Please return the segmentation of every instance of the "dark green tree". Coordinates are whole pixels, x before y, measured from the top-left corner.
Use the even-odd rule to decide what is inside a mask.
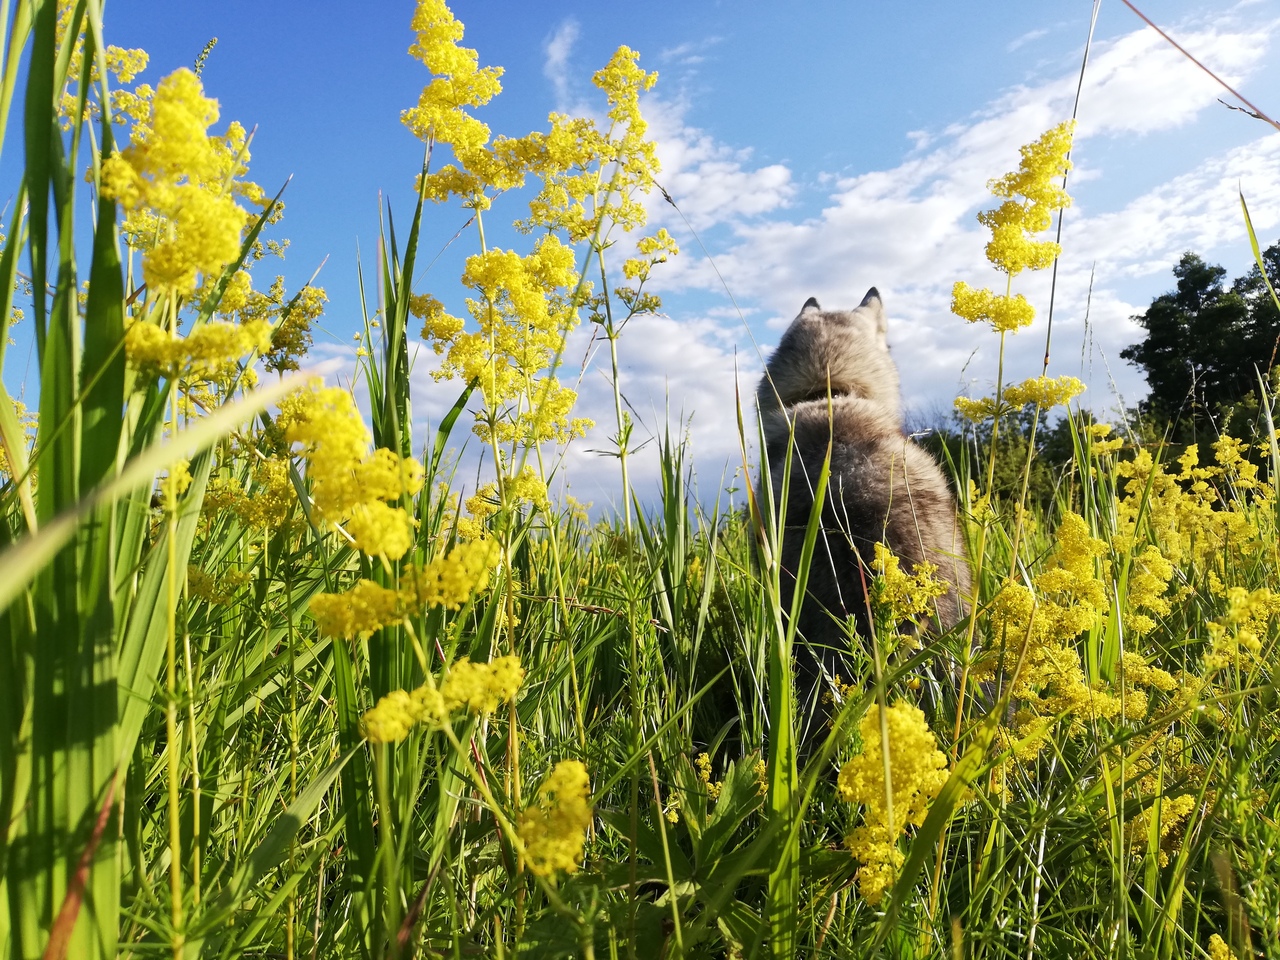
[[[1174,425],[1174,436],[1187,439],[1257,388],[1257,369],[1265,373],[1276,363],[1280,320],[1257,266],[1226,289],[1222,283],[1227,271],[1188,251],[1174,269],[1177,289],[1156,298],[1146,312],[1133,318],[1146,330],[1146,339],[1123,350],[1120,355],[1144,371],[1151,392],[1142,410]],[[1280,244],[1273,245],[1263,255],[1270,276],[1280,272]]]
[[[1246,275],[1233,281],[1232,290],[1244,299],[1249,317],[1245,333],[1253,347],[1263,359],[1257,365],[1265,373],[1280,360],[1280,311],[1275,302],[1259,267],[1255,262]],[[1280,279],[1280,241],[1262,253],[1262,259],[1273,287]]]

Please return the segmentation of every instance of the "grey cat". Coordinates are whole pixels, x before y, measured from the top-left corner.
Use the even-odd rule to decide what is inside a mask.
[[[900,402],[899,374],[886,346],[887,323],[879,292],[872,287],[856,310],[823,311],[814,297],[807,300],[770,359],[757,392],[776,511],[780,512],[783,471],[790,450],[792,465],[780,550],[784,612],[790,609],[802,547],[820,471],[831,441],[830,476],[822,524],[797,625],[796,666],[801,715],[812,717],[829,679],[842,675],[847,683],[853,676],[844,664],[850,616],[858,635],[867,636],[868,618],[864,582],[870,581],[874,542],[883,542],[899,557],[908,573],[922,559],[935,564],[950,588],[937,602],[934,627],[945,632],[965,616],[971,576],[957,516],[956,501],[936,460],[905,435]]]

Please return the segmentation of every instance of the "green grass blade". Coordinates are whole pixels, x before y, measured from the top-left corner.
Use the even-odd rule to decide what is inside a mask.
[[[78,524],[101,504],[111,503],[130,495],[137,487],[150,485],[156,475],[177,458],[212,445],[237,425],[246,421],[299,386],[302,377],[292,377],[253,392],[241,400],[226,405],[178,433],[171,439],[154,444],[127,464],[116,477],[89,494],[73,507],[42,527],[36,535],[27,537],[0,553],[0,567],[6,571],[6,577],[0,581],[0,610],[7,608],[59,551],[75,534]]]

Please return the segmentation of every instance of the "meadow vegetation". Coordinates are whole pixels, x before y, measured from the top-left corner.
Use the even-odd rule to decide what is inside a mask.
[[[851,638],[858,670],[830,690],[833,722],[799,758],[790,677],[795,633],[779,603],[778,518],[764,496],[735,511],[691,499],[691,453],[673,432],[639,453],[617,381],[629,319],[662,308],[647,284],[677,247],[665,230],[645,232],[645,201],[658,166],[639,103],[656,78],[624,47],[597,73],[598,118],[551,115],[545,131],[494,136],[479,116],[501,87],[501,69],[483,65],[442,0],[418,0],[411,49],[429,76],[403,120],[425,143],[417,204],[398,235],[388,210],[357,351],[367,419],[348,390],[300,374],[325,292],[269,277],[282,201],[248,179],[249,137],[203,89],[197,68],[138,84],[147,55],[106,45],[99,0],[6,3],[0,143],[22,79],[25,174],[5,218],[0,278],[0,364],[14,323],[30,324],[40,367],[27,404],[0,399],[0,958],[811,957],[1280,957],[1280,737],[1272,675],[1280,636],[1280,458],[1268,380],[1230,431],[1172,448],[1145,432],[1075,414],[1059,420],[1052,480],[1039,487],[1037,432],[1082,389],[1071,377],[1002,375],[991,397],[961,399],[970,441],[946,446],[974,572],[973,615],[942,637],[922,630],[937,583],[883,551],[868,559],[874,635]],[[954,312],[1005,339],[1036,321],[1036,306],[1013,291],[1023,271],[1051,267],[1060,249],[1042,236],[1064,204],[1072,127],[1067,121],[1027,146],[984,215],[997,290],[956,283]],[[591,323],[615,383],[612,439],[621,490],[618,513],[593,522],[581,504],[551,497],[566,447],[587,429],[560,368],[566,337],[579,322]],[[464,295],[412,290],[424,222],[446,203],[466,209]],[[440,423],[411,423],[410,339],[421,334],[458,399]],[[449,452],[469,430],[485,448],[491,481],[464,491]],[[649,502],[631,491],[632,457],[658,457],[661,493]],[[522,249],[490,246],[483,227],[494,216],[519,223]],[[753,410],[742,410],[743,450],[756,432]]]

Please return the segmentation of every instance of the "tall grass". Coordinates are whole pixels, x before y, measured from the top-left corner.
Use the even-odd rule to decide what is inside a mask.
[[[1252,436],[1191,455],[1080,427],[1053,504],[1003,503],[967,480],[993,474],[996,443],[953,464],[975,573],[972,620],[914,648],[882,617],[876,644],[853,639],[858,674],[837,692],[833,728],[801,763],[790,675],[797,617],[782,609],[775,497],[751,495],[746,512],[693,502],[691,452],[668,432],[652,454],[636,450],[617,377],[629,319],[657,308],[643,284],[674,247],[662,233],[614,265],[653,169],[633,96],[649,81],[616,58],[600,80],[611,109],[609,128],[579,127],[572,157],[531,138],[525,175],[545,202],[539,233],[564,238],[575,266],[480,282],[481,265],[499,261],[482,228],[516,183],[468,185],[474,260],[466,328],[411,288],[414,268],[443,183],[439,152],[468,172],[484,165],[443,113],[419,114],[428,159],[404,236],[385,212],[358,369],[370,398],[371,424],[351,471],[384,450],[405,478],[381,504],[412,518],[404,548],[362,549],[361,509],[331,505],[322,438],[303,437],[306,416],[339,416],[315,387],[292,379],[315,291],[230,305],[278,205],[264,194],[239,233],[240,250],[186,295],[146,283],[139,269],[167,227],[141,237],[104,190],[103,165],[118,149],[99,1],[3,4],[2,128],[27,56],[23,180],[0,258],[2,350],[19,270],[32,276],[31,320],[40,364],[37,432],[31,437],[11,396],[0,396],[0,957],[747,957],[1280,956],[1274,669],[1280,626],[1280,457],[1268,391]],[[899,832],[887,894],[874,898],[845,839],[872,814],[840,798],[839,769],[883,740],[892,765],[887,711],[901,702],[924,704],[929,736],[947,760],[943,782],[918,826]],[[593,523],[579,505],[545,496],[573,428],[554,377],[568,330],[582,315],[610,345],[622,508]],[[271,338],[245,343],[214,372],[146,361],[129,330],[143,323],[191,351],[199,330],[247,329],[266,312]],[[417,317],[455,368],[458,402],[438,424],[411,423],[410,343]],[[324,609],[354,588],[401,599],[370,629],[325,628]],[[471,425],[486,443],[493,484],[464,500],[447,452]],[[414,22],[424,46],[457,42],[443,7],[424,1]],[[661,491],[648,503],[629,492],[629,462],[656,457]],[[519,658],[518,690],[461,664],[507,664]],[[1043,619],[1052,609],[1086,614],[1069,635]],[[246,197],[239,171],[200,189]],[[489,565],[462,575],[463,551],[484,544]],[[820,534],[817,516],[803,518],[809,559]],[[590,779],[585,797],[574,788],[575,760]],[[546,312],[523,300],[534,281]]]

